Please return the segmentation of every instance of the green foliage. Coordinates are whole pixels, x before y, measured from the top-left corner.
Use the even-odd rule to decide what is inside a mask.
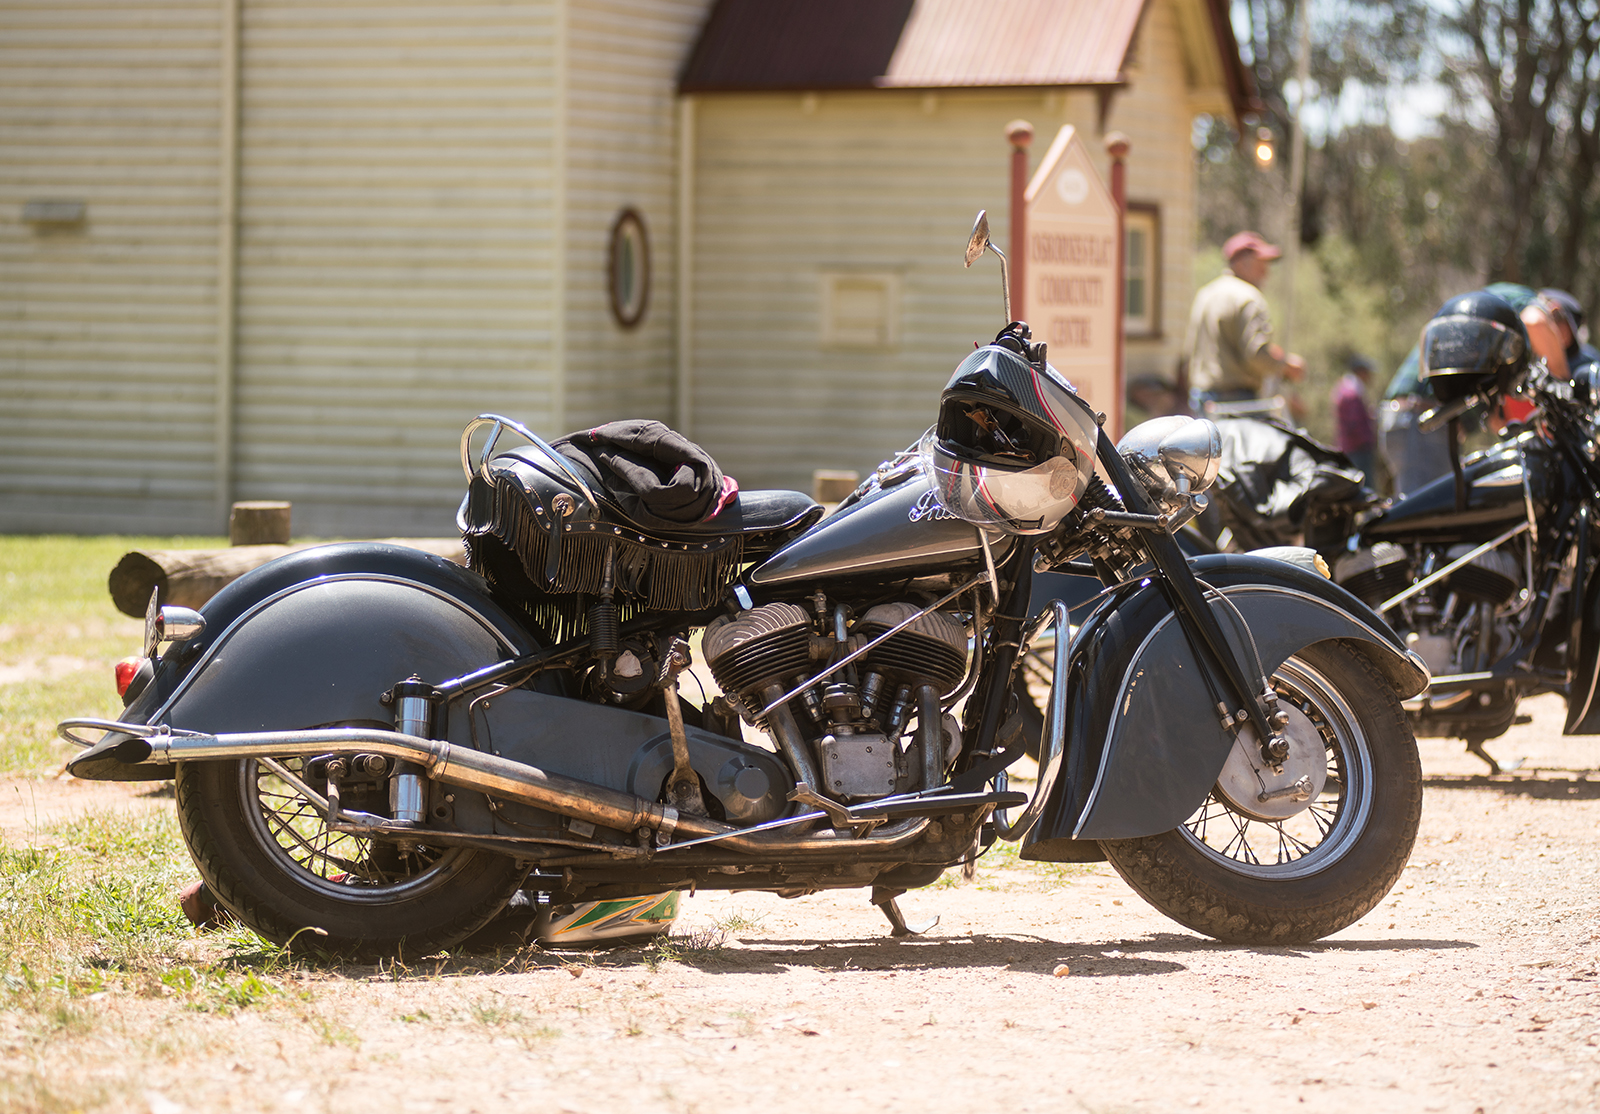
[[[186,1008],[201,1012],[228,1014],[251,1007],[283,992],[281,988],[251,970],[238,970],[225,967],[198,967],[185,965],[164,970],[159,976],[160,985],[183,1002]]]
[[[0,536],[0,773],[42,773],[64,761],[72,749],[56,738],[55,723],[73,716],[113,717],[123,706],[115,692],[112,670],[118,659],[139,652],[143,622],[120,614],[111,603],[106,578],[122,555],[134,549],[215,546],[225,543],[215,538]]]

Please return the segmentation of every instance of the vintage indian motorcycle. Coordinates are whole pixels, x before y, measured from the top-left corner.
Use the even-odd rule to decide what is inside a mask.
[[[914,449],[879,470],[831,516],[798,492],[746,492],[710,520],[666,531],[631,520],[599,478],[505,417],[479,417],[462,438],[469,488],[460,513],[472,570],[398,546],[344,543],[290,554],[239,578],[197,612],[151,603],[143,662],[120,721],[66,720],[62,734],[86,748],[69,765],[84,779],[174,778],[181,829],[202,875],[224,907],[268,939],[285,942],[310,925],[330,951],[419,954],[455,945],[486,923],[520,890],[569,903],[706,887],[797,894],[867,886],[899,936],[908,930],[894,899],[1005,838],[1032,860],[1109,861],[1148,901],[1181,923],[1226,941],[1310,941],[1354,923],[1387,893],[1408,859],[1420,814],[1420,765],[1399,701],[1427,685],[1427,671],[1374,613],[1309,567],[1261,556],[1183,557],[1170,530],[1194,511],[1215,472],[1215,427],[1187,417],[1145,424],[1116,445],[1018,322],[962,361],[942,398],[938,425]],[[1097,576],[1105,589],[1072,638],[1056,638],[1041,767],[1032,796],[1008,789],[1006,771],[1025,749],[1011,677],[1019,655],[1042,629],[1070,630],[1066,603],[1027,614],[1035,568]],[[678,695],[693,632],[722,695],[696,706]],[[981,213],[966,262],[993,248]],[[507,429],[528,444],[499,452]]]
[[[1493,368],[1477,357],[1457,358],[1468,370],[1430,377],[1443,401],[1429,423],[1436,426],[1479,405],[1490,408],[1509,394],[1535,403],[1536,411],[1491,448],[1460,460],[1460,470],[1431,482],[1362,524],[1334,565],[1337,581],[1385,615],[1434,673],[1427,691],[1406,702],[1417,735],[1459,737],[1497,773],[1501,767],[1482,745],[1510,728],[1522,697],[1557,691],[1566,699],[1565,735],[1600,733],[1600,577],[1596,577],[1595,519],[1600,510],[1600,465],[1597,461],[1597,378],[1594,366],[1576,368],[1570,380],[1555,379],[1540,360],[1529,366],[1526,350]],[[1445,309],[1482,315],[1484,296],[1477,292],[1448,302]],[[1466,314],[1441,311],[1435,322]],[[1513,314],[1506,334],[1515,338]],[[1488,325],[1471,326],[1489,336]]]

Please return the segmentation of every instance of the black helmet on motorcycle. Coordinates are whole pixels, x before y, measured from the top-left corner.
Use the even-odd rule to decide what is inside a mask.
[[[1098,425],[1090,408],[1052,367],[1032,363],[1004,347],[992,344],[974,352],[961,363],[942,394],[937,425],[925,435],[919,447],[924,469],[942,506],[963,520],[1017,534],[1042,534],[1055,528],[1077,504],[1094,472]]]
[[[1509,391],[1528,366],[1530,348],[1527,332],[1516,310],[1505,300],[1483,289],[1455,296],[1446,302],[1421,331],[1419,378],[1429,383],[1440,402],[1452,402],[1476,393]]]

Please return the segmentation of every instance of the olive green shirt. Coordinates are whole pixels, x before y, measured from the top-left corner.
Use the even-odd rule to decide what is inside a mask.
[[[1259,289],[1225,269],[1221,275],[1200,289],[1193,302],[1186,341],[1190,387],[1196,391],[1249,390],[1259,394],[1266,380],[1280,371],[1284,364],[1269,354],[1272,330],[1266,299]]]

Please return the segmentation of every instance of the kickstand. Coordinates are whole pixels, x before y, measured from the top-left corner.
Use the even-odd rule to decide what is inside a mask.
[[[904,891],[880,887],[874,887],[871,901],[881,909],[891,925],[891,936],[896,939],[916,935],[922,935],[934,927],[939,923],[939,917],[935,916],[931,919],[913,926],[907,924],[896,900]]]
[[[1484,740],[1476,739],[1466,741],[1466,750],[1486,762],[1490,768],[1490,776],[1502,773],[1502,767],[1484,748]]]

